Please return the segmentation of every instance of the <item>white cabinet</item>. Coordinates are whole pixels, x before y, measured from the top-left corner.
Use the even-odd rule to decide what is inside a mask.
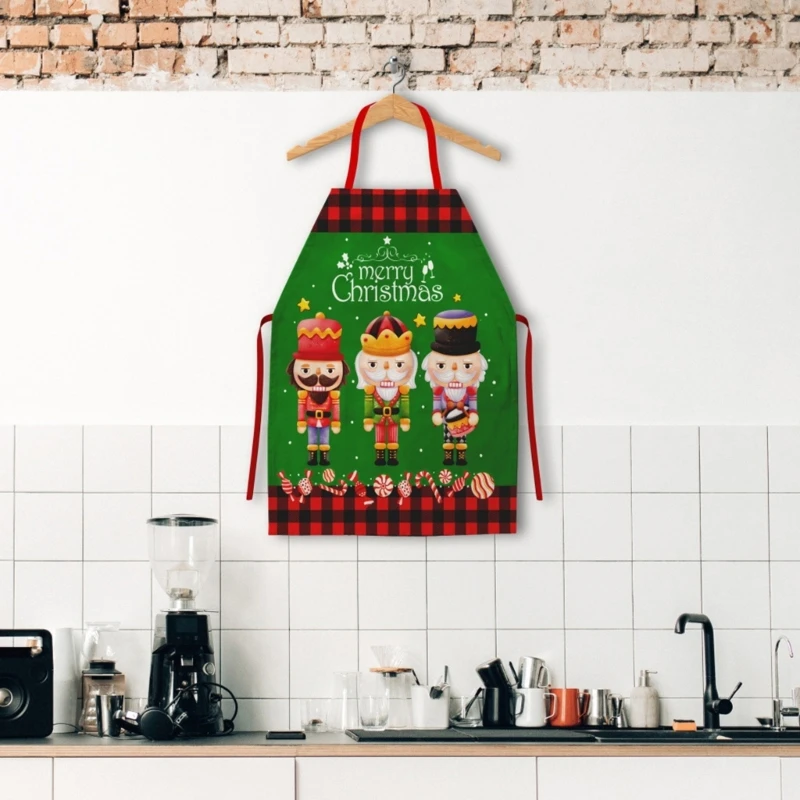
[[[53,763],[51,758],[0,758],[0,797],[17,798],[23,797],[27,800],[52,800],[52,777]]]
[[[294,760],[290,758],[194,758],[190,757],[156,758],[127,757],[123,758],[95,758],[55,759],[54,800],[85,800],[92,797],[106,797],[116,800],[175,800],[179,798],[217,798],[246,797],[250,800],[294,800]]]
[[[576,798],[591,798],[597,800],[703,800],[710,798],[723,798],[729,800],[781,800],[779,759],[766,757],[694,758],[650,757],[612,757],[606,758],[570,757],[566,758],[540,758],[538,764],[539,800],[562,800]]]
[[[800,758],[783,758],[781,764],[782,796],[783,800],[800,800]]]
[[[518,757],[395,757],[297,758],[297,800],[427,800],[431,798],[457,798],[461,800],[485,800],[492,797],[512,798],[516,800],[536,800],[536,764],[534,758]]]

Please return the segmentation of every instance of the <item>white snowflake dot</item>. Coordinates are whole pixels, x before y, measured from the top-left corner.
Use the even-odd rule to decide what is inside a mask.
[[[494,385],[496,385],[496,380],[493,380],[492,383]]]
[[[484,315],[486,317],[488,317],[488,312],[485,312]]]

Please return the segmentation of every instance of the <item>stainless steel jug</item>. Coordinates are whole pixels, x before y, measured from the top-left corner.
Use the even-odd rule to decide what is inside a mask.
[[[585,724],[590,727],[600,727],[609,726],[614,724],[614,710],[616,702],[620,700],[619,696],[614,694],[609,689],[588,689],[589,698],[587,713],[585,719]]]

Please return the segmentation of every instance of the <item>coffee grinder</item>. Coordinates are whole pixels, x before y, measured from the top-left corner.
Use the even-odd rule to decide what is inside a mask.
[[[177,736],[211,736],[232,732],[234,723],[223,719],[220,690],[227,691],[217,680],[209,617],[195,608],[195,601],[214,564],[219,545],[218,524],[214,519],[188,515],[171,515],[148,520],[149,552],[153,576],[171,599],[169,610],[158,614],[156,618],[147,708],[140,714],[126,714],[122,719],[122,727],[142,733],[150,739],[165,739]]]

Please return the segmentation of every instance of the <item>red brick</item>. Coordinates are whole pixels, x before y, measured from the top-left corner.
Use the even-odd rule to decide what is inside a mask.
[[[177,23],[167,22],[151,22],[139,24],[139,45],[176,45],[179,41],[179,31]]]
[[[72,50],[68,51],[51,51],[43,54],[42,74],[76,75],[85,76],[93,74],[97,65],[97,52],[85,50]]]
[[[91,25],[87,24],[57,24],[53,28],[50,34],[50,41],[54,47],[91,47],[93,43],[93,30]]]
[[[137,40],[137,29],[135,23],[104,23],[100,25],[97,34],[97,39],[98,47],[103,48],[131,48],[136,46]]]
[[[47,26],[43,25],[14,25],[7,28],[7,36],[8,42],[11,47],[27,48],[46,47],[49,45],[49,30]]]
[[[556,23],[548,21],[527,21],[520,24],[518,30],[520,43],[535,45],[549,44],[554,41],[556,29]]]
[[[612,0],[611,5],[612,13],[621,15],[634,14],[640,15],[695,14],[695,0]]]
[[[503,44],[513,42],[515,33],[515,24],[511,21],[492,21],[484,20],[482,21],[476,21],[474,37],[475,42],[489,42]]]
[[[132,71],[133,61],[133,55],[131,50],[123,50],[101,49],[99,53],[98,71],[104,74],[118,74]]]
[[[176,56],[176,50],[172,48],[149,48],[133,52],[133,70],[134,74],[145,74],[153,71],[172,72],[174,67]]]
[[[599,43],[600,39],[600,22],[596,20],[568,20],[559,23],[559,35],[558,40],[560,44],[568,45],[595,44]]]
[[[39,76],[41,72],[41,54],[37,52],[25,51],[5,51],[0,54],[0,75],[27,76]]]

